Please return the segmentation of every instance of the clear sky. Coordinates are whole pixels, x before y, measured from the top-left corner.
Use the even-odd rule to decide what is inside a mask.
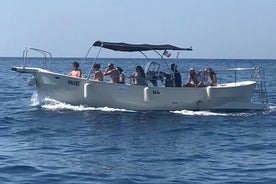
[[[184,55],[189,58],[248,59],[276,59],[276,0],[0,0],[0,57],[11,56],[21,56],[23,48],[27,46],[39,48],[50,51],[54,57],[83,57],[91,44],[97,40],[118,42],[162,44],[167,43],[181,47],[193,47],[194,51]]]

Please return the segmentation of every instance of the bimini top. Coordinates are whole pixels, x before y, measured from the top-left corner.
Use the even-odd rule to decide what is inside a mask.
[[[116,51],[129,52],[143,51],[156,50],[183,50],[192,51],[192,48],[182,48],[174,46],[168,44],[160,45],[142,44],[134,44],[120,43],[97,41],[92,45],[94,46],[101,47]]]

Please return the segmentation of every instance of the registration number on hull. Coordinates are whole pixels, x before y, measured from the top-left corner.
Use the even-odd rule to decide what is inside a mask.
[[[69,79],[67,83],[70,85],[79,86],[80,86],[80,81],[71,80]]]

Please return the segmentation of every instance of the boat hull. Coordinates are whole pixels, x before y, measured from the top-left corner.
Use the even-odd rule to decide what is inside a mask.
[[[103,107],[118,108],[132,110],[215,110],[232,110],[243,109],[245,110],[264,109],[266,105],[262,104],[252,103],[251,99],[253,95],[256,83],[255,81],[248,81],[232,83],[227,83],[212,87],[183,87],[179,88],[175,87],[151,87],[135,85],[129,85],[113,83],[109,83],[90,80],[83,78],[75,78],[41,69],[29,68],[20,68],[18,67],[13,70],[20,72],[33,74],[33,79],[35,83],[39,96],[48,97],[63,102],[75,105],[82,105],[96,107]]]

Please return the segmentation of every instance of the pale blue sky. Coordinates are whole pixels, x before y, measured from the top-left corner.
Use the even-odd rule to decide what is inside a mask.
[[[192,46],[194,51],[181,56],[192,58],[210,58],[275,59],[276,55],[276,0],[73,0],[0,0],[0,21],[1,25],[0,34],[0,57],[9,56],[21,56],[23,48],[27,46],[48,50],[56,57],[82,57],[93,42],[97,40],[120,42],[161,44],[168,43],[182,47]]]

